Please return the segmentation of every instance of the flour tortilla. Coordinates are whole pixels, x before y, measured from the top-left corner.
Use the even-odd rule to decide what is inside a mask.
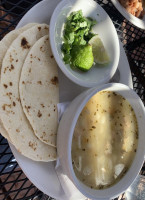
[[[1,68],[3,59],[7,51],[11,44],[17,37],[17,36],[26,30],[34,26],[35,25],[37,24],[35,23],[30,23],[19,29],[16,29],[8,33],[0,42],[0,76],[1,74]],[[1,118],[0,120],[0,131],[1,135],[7,139],[9,142],[10,140],[9,136],[2,123]]]
[[[29,29],[18,36],[11,45],[6,54],[3,60],[1,75],[0,102],[0,113],[1,119],[5,128],[9,135],[10,139],[17,150],[23,154],[23,155],[36,161],[51,161],[56,159],[56,148],[43,143],[36,137],[31,126],[24,113],[22,107],[20,100],[19,89],[19,81],[22,67],[24,63],[26,57],[30,49],[35,43],[39,39],[45,35],[47,35],[49,31],[47,25],[41,24],[42,25],[37,25]]]
[[[1,70],[2,62],[6,52],[12,43],[18,36],[19,35],[23,32],[32,27],[37,24],[35,23],[30,23],[28,24],[23,27],[19,29],[16,29],[8,33],[0,42],[0,73],[1,75]]]
[[[58,71],[56,62],[52,54],[48,35],[44,37],[40,38],[31,49],[24,63],[19,84],[20,97],[23,109],[33,129],[36,136],[43,142],[56,147],[56,137],[58,122],[57,104],[59,103],[59,99],[58,76]]]

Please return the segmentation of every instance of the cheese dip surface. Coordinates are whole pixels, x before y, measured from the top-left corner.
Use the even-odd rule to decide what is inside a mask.
[[[90,99],[82,111],[78,119],[74,132],[72,143],[72,162],[74,171],[78,179],[86,185],[94,189],[103,189],[109,187],[114,184],[121,179],[128,170],[134,158],[136,152],[138,140],[138,127],[136,117],[133,109],[129,103],[125,98],[118,94],[114,92],[110,91],[100,91]]]

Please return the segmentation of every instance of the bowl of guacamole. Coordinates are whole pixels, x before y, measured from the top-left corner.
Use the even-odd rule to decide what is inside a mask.
[[[120,51],[118,36],[114,26],[111,20],[108,15],[101,6],[92,0],[85,1],[81,0],[62,0],[57,6],[53,13],[50,23],[50,42],[53,54],[59,67],[62,71],[70,80],[79,85],[85,87],[94,87],[101,84],[107,83],[113,76],[118,66]]]

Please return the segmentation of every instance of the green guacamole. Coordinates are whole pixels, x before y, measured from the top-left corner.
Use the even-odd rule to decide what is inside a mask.
[[[92,49],[92,46],[87,44],[85,45],[77,46],[73,46],[73,47],[70,54],[71,55],[72,65],[79,68],[79,69],[83,71],[87,71],[92,67],[94,60]]]

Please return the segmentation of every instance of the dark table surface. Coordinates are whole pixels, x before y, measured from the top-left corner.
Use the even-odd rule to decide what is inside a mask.
[[[138,28],[133,25],[122,16],[109,0],[96,0],[106,11],[109,15],[113,22],[116,28],[119,37],[123,45],[125,51],[127,55],[131,70],[133,83],[133,87],[136,92],[140,97],[145,105],[145,31]],[[32,199],[38,200],[39,199],[43,200],[48,199],[53,199],[44,194],[32,184],[22,171],[15,159],[10,149],[6,139],[4,139],[0,134],[0,200],[12,200],[21,199],[25,200]],[[40,1],[36,0],[0,0],[0,40],[10,31],[14,29],[20,20],[27,11],[33,6]],[[145,175],[145,163],[140,172],[140,174]],[[124,193],[119,197],[115,199],[118,200],[124,199]]]

